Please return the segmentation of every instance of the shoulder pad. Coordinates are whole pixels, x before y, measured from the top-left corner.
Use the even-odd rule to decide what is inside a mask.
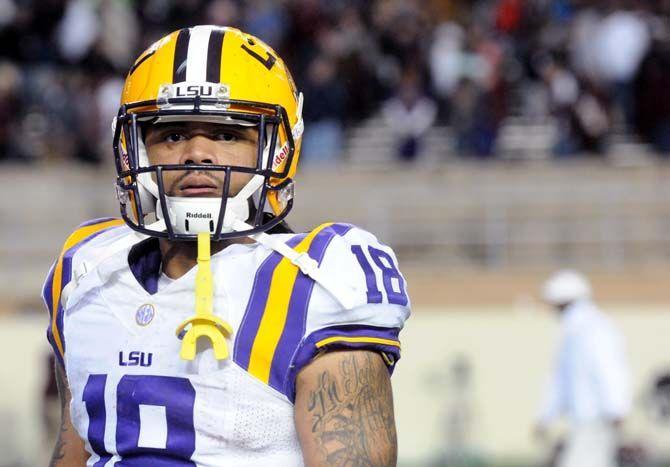
[[[309,233],[278,239],[294,250],[295,258],[280,254],[278,247],[258,269],[244,319],[237,333],[234,357],[236,363],[263,382],[276,389],[292,400],[294,377],[302,366],[320,350],[350,341],[356,346],[385,345],[384,351],[390,354],[389,348],[396,348],[398,331],[409,313],[403,279],[399,274],[392,250],[379,243],[373,235],[348,224],[329,223],[320,226]],[[378,272],[380,277],[395,275],[396,282],[390,279],[396,295],[386,293],[372,296],[373,301],[368,300],[368,285],[364,268],[356,255],[357,247],[367,252],[369,246],[383,252],[373,254],[373,258],[381,257],[384,270]],[[345,306],[336,295],[338,287],[353,295],[352,306]],[[327,327],[330,334],[319,333],[317,341],[309,340],[309,334]],[[334,327],[353,323],[353,328],[344,330]],[[380,327],[371,338],[368,334],[375,327]],[[405,305],[398,305],[393,302],[398,301]]]
[[[59,256],[53,265],[45,281],[42,292],[42,297],[50,316],[50,323],[47,330],[47,336],[56,354],[62,363],[65,348],[63,340],[63,317],[62,294],[63,290],[73,278],[73,263],[76,253],[85,245],[95,238],[108,231],[126,225],[122,219],[108,218],[103,218],[82,223],[67,239]]]
[[[356,307],[368,304],[387,304],[409,306],[409,299],[406,290],[406,283],[398,267],[398,262],[395,254],[391,248],[381,242],[372,233],[350,225],[348,230],[338,237],[333,239],[321,262],[321,269],[342,283],[347,283],[356,293]]]

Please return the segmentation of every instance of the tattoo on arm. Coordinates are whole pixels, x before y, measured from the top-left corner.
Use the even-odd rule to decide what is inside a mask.
[[[56,442],[49,465],[51,467],[85,467],[89,456],[85,448],[84,442],[78,435],[71,421],[70,417],[69,408],[72,397],[66,375],[63,367],[57,361],[56,366],[56,380],[59,394],[61,409],[61,423]]]
[[[64,453],[65,446],[65,442],[63,438],[63,433],[67,430],[61,422],[60,432],[55,445],[50,463],[50,467],[57,467],[59,461],[63,460],[65,456],[65,451]]]
[[[64,371],[60,364],[56,361],[55,365],[56,381],[59,395],[61,410],[61,423],[55,447],[54,448],[50,464],[50,467],[56,467],[59,461],[65,457],[65,442],[64,435],[67,430],[66,419],[66,415],[65,411],[68,410],[68,394],[69,392],[67,382],[64,375]]]
[[[397,446],[391,386],[388,372],[379,355],[372,352],[362,352],[357,351],[342,353],[336,368],[319,372],[308,393],[307,406],[311,422],[311,432],[322,455],[328,465],[366,467],[396,465]]]

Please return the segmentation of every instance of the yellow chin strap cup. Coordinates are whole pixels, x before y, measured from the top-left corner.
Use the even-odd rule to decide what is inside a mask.
[[[198,249],[197,262],[198,268],[195,283],[196,307],[196,314],[179,325],[176,331],[177,336],[182,338],[180,357],[186,360],[193,360],[196,354],[197,340],[201,337],[206,337],[211,341],[216,359],[220,360],[228,358],[229,354],[226,338],[232,335],[232,327],[225,321],[213,314],[213,281],[211,269],[210,236],[208,232],[198,233]]]

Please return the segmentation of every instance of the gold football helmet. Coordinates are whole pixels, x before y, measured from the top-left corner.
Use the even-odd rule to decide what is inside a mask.
[[[199,232],[209,231],[213,240],[249,235],[269,230],[280,223],[292,208],[293,180],[298,161],[303,130],[302,99],[285,64],[270,47],[257,38],[234,28],[211,26],[196,26],[175,31],[156,42],[140,55],[128,73],[122,95],[120,108],[114,123],[114,149],[117,172],[117,192],[123,218],[130,227],[145,234],[179,240],[194,240]],[[258,140],[256,166],[252,168],[209,164],[150,165],[143,137],[146,125],[171,121],[196,121],[258,128]],[[166,193],[162,175],[169,170],[225,172],[223,194],[214,198],[177,198]],[[240,172],[252,177],[238,193],[229,193],[231,174]]]

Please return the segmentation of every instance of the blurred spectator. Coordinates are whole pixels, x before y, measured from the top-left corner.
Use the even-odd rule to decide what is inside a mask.
[[[594,44],[599,73],[612,94],[625,123],[631,125],[634,111],[634,103],[632,93],[632,82],[638,68],[650,44],[650,33],[649,28],[643,16],[634,6],[636,1],[610,1],[611,9],[608,15],[603,18],[597,31]]]
[[[500,0],[497,7],[495,23],[497,28],[501,31],[507,33],[512,33],[517,31],[521,26],[523,16],[524,0]]]
[[[652,384],[651,392],[649,395],[649,403],[651,411],[651,415],[660,423],[666,424],[670,424],[670,373],[666,372],[656,377]]]
[[[596,9],[592,7],[585,7],[576,13],[573,20],[567,46],[570,52],[570,64],[575,73],[588,79],[597,81],[601,78],[598,69],[599,63],[598,51],[596,46],[599,27],[602,17],[601,13]]]
[[[15,136],[18,133],[17,128],[17,118],[19,114],[19,94],[21,87],[22,76],[19,69],[10,62],[0,62],[0,160],[7,159],[20,159],[21,157],[16,143]]]
[[[430,51],[430,66],[432,82],[437,96],[445,100],[452,96],[456,88],[463,76],[463,55],[462,51],[464,43],[465,36],[463,28],[459,25],[452,22],[439,24],[435,30]]]
[[[550,385],[544,399],[536,427],[537,436],[543,437],[550,424],[563,415],[569,422],[569,432],[558,462],[559,467],[615,467],[619,429],[631,406],[629,375],[625,354],[623,337],[612,321],[598,309],[591,299],[591,288],[586,278],[577,272],[566,270],[555,274],[547,280],[542,289],[542,299],[555,309],[562,322],[561,336]]]
[[[242,13],[238,4],[239,3],[232,0],[215,0],[208,2],[205,13],[204,23],[211,24],[218,24],[239,26]],[[254,27],[258,17],[252,10],[247,21]],[[176,26],[179,27],[183,27],[184,23]]]
[[[75,63],[81,60],[87,55],[94,44],[97,38],[100,25],[98,17],[91,2],[80,0],[74,0],[68,4],[65,10],[64,16],[57,29],[58,46],[61,54],[68,62]]]
[[[240,27],[263,38],[287,60],[299,88],[324,96],[324,73],[338,99],[306,100],[306,111],[320,114],[310,116],[314,134],[305,142],[339,152],[344,129],[380,112],[384,103],[399,96],[408,69],[431,78],[427,86],[421,84],[419,93],[436,100],[441,121],[454,127],[460,154],[482,157],[494,157],[498,131],[509,116],[519,120],[545,117],[548,106],[540,103],[539,95],[550,95],[552,113],[558,118],[559,141],[555,151],[560,154],[607,152],[606,139],[614,127],[618,137],[633,138],[633,130],[658,151],[667,154],[670,146],[665,104],[653,105],[654,97],[664,96],[666,62],[663,30],[667,36],[670,1],[620,0],[605,2],[601,0],[321,0],[150,0],[143,2],[93,2],[86,0],[0,0],[0,57],[13,68],[4,68],[7,82],[0,83],[0,160],[66,160],[76,157],[85,161],[107,160],[107,152],[94,138],[108,137],[101,132],[113,116],[112,92],[134,56],[168,31],[195,24],[216,24]],[[535,58],[549,51],[566,53],[555,70],[534,68]],[[6,142],[8,132],[22,135],[20,142]],[[558,95],[578,89],[570,103]],[[405,155],[418,152],[408,140]],[[332,110],[316,109],[329,103],[336,105]]]
[[[464,355],[457,355],[448,363],[447,388],[442,387],[446,411],[444,415],[444,452],[443,457],[444,465],[465,467],[474,464],[475,458],[471,442],[474,415],[473,400],[473,373],[472,362]]]
[[[135,58],[134,50],[141,48],[140,39],[142,26],[138,23],[136,14],[128,2],[100,2],[100,31],[96,45],[97,51],[114,69],[107,70],[112,74],[115,69],[120,78],[127,67]]]
[[[437,113],[437,108],[433,100],[426,96],[422,88],[418,72],[410,68],[404,75],[396,95],[384,104],[382,111],[385,121],[394,133],[396,141],[396,155],[399,160],[407,162],[413,161],[422,150],[424,137],[435,121]]]
[[[636,105],[634,117],[635,128],[643,139],[652,144],[657,151],[667,157],[670,156],[670,91],[670,41],[670,37],[656,41],[643,61],[634,83],[634,94]]]
[[[411,66],[415,67],[423,65],[427,44],[424,40],[424,35],[427,31],[426,26],[427,19],[425,15],[425,11],[420,8],[418,1],[396,0],[374,2],[375,6],[373,14],[373,27],[377,31],[377,35],[383,54],[392,57],[399,68]]]
[[[595,87],[585,81],[581,82],[562,62],[553,58],[545,58],[539,65],[539,73],[547,85],[552,111],[556,120],[558,140],[555,144],[554,153],[558,156],[567,156],[585,152],[594,154],[603,152],[610,126],[607,110]]]
[[[459,155],[467,157],[475,157],[484,158],[492,156],[497,131],[497,127],[491,109],[488,104],[487,94],[473,80],[463,78],[457,87],[452,100],[452,110],[451,119],[456,137],[456,148]]]
[[[658,419],[664,423],[670,423],[670,373],[666,373],[657,377],[654,383],[651,396],[654,403]]]
[[[253,0],[246,2],[248,6],[246,10],[246,15],[244,23],[244,30],[258,37],[269,44],[282,45],[286,33],[287,23],[286,15],[279,2],[268,0]],[[214,24],[233,24],[229,21],[225,22],[215,21]]]
[[[353,125],[369,116],[376,110],[379,103],[386,95],[388,82],[387,78],[389,63],[382,55],[380,50],[376,43],[373,33],[365,23],[363,10],[350,5],[344,9],[334,30],[337,34],[338,51],[339,75],[346,79],[339,79],[345,87],[345,97],[347,124]]]
[[[307,130],[304,136],[302,146],[302,152],[304,159],[307,163],[332,163],[336,162],[341,151],[343,139],[344,101],[345,97],[343,85],[337,78],[335,65],[333,61],[325,57],[317,57],[309,67],[307,79],[302,89],[305,97],[306,104],[303,111],[303,115]]]

